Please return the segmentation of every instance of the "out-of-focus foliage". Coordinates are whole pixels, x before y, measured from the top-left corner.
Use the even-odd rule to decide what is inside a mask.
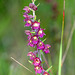
[[[23,15],[24,11],[22,10],[24,6],[28,6],[31,1],[32,0],[0,0],[0,75],[30,75],[31,73],[19,65],[12,61],[10,57],[12,56],[13,57],[22,63],[31,70],[34,71],[33,67],[29,62],[28,64],[28,59],[27,54],[30,50],[34,50],[34,49],[27,46],[27,37],[24,33],[24,30],[28,28],[24,28]],[[39,2],[40,3],[40,7],[39,5],[37,12],[36,10],[37,20],[40,19],[41,21],[41,27],[46,29],[45,31],[46,35],[42,40],[45,38],[47,38],[47,40],[45,41],[45,45],[46,43],[51,44],[52,48],[50,50],[50,54],[46,55],[46,57],[50,66],[52,65],[53,67],[52,66],[53,75],[57,75],[59,54],[59,48],[61,32],[62,17],[63,5],[63,0],[36,0],[36,6]],[[65,50],[66,49],[67,43],[72,27],[75,20],[75,0],[66,0],[65,21],[64,39],[63,46],[63,55]],[[71,43],[66,59],[62,68],[62,75],[75,75],[75,43],[75,31],[74,31]],[[47,69],[46,64],[44,65],[45,69]]]

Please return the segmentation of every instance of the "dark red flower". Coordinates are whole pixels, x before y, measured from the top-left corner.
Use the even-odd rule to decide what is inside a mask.
[[[35,17],[31,16],[33,15],[29,15],[26,13],[25,12],[23,16],[25,17],[24,22],[25,22],[30,19]]]
[[[35,47],[35,43],[34,45],[31,38],[28,43],[29,46],[31,47]]]
[[[29,6],[32,10],[33,8],[35,5],[36,4],[30,3]]]
[[[37,6],[34,6],[33,9],[35,12],[37,10]]]
[[[37,33],[37,35],[41,38],[46,34],[42,31],[45,30],[40,28]]]
[[[43,50],[45,46],[43,42],[42,41],[38,41],[40,42],[37,44],[37,50],[40,49],[38,50]]]
[[[32,21],[29,19],[28,19],[25,24],[25,26],[29,27],[30,25],[31,27]]]
[[[29,7],[35,11],[37,10],[37,6],[35,4],[31,3],[30,2]]]
[[[29,56],[30,56],[30,60],[34,60],[36,57],[36,55],[32,52],[30,52],[26,55]]]
[[[39,39],[35,34],[32,38],[32,40],[33,44],[37,44],[39,40]]]
[[[30,13],[30,10],[28,6],[26,6],[22,9],[26,11],[26,13]]]
[[[35,66],[34,69],[37,75],[38,72],[39,74],[42,73],[43,69],[42,66],[38,65],[39,66]]]
[[[30,30],[25,30],[26,35],[31,35],[31,34]]]
[[[50,52],[49,49],[51,46],[48,44],[46,44],[44,50],[43,50],[46,54]]]
[[[33,66],[37,66],[41,64],[41,61],[37,56],[34,60],[33,64],[35,65]]]
[[[40,27],[40,22],[34,21],[36,22],[33,22],[31,28],[32,26],[33,31],[35,29],[39,29]]]

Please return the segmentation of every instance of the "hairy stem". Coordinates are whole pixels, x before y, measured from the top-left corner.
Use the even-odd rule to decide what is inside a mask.
[[[38,56],[42,62],[41,56],[40,49],[38,52]],[[33,18],[34,16],[33,20],[34,22],[35,16],[35,11],[33,9]],[[35,0],[32,0],[33,5],[35,2]],[[40,75],[42,75],[41,73]]]

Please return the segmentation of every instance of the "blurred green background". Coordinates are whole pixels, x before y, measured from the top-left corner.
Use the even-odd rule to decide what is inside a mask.
[[[25,7],[23,6],[28,6],[31,1],[32,0],[0,0],[0,75],[30,75],[31,73],[16,63],[12,60],[11,61],[11,57],[13,57],[17,60],[23,64],[31,70],[34,71],[34,66],[29,63],[28,62],[29,57],[27,57],[27,53],[31,50],[35,49],[27,46],[27,37],[24,32],[27,28],[24,28],[24,24],[25,24],[23,21],[24,17],[23,16],[24,11],[22,9]],[[46,34],[43,39],[46,38],[48,39],[45,42],[45,44],[50,44],[52,46],[50,50],[50,54],[46,55],[45,55],[48,61],[49,66],[53,65],[52,72],[53,70],[53,75],[57,75],[58,69],[59,52],[60,46],[61,27],[62,23],[63,5],[63,4],[63,0],[37,0],[36,2],[36,6],[39,2],[40,3],[40,7],[39,5],[37,12],[36,10],[37,20],[40,19],[41,21],[41,27],[47,29],[44,31]],[[65,21],[64,37],[63,46],[63,54],[64,54],[68,41],[75,19],[74,20],[75,14],[75,0],[66,0]],[[72,40],[69,47],[69,50],[62,68],[62,75],[75,75],[75,29],[72,38]],[[45,69],[47,69],[46,64],[44,64]]]

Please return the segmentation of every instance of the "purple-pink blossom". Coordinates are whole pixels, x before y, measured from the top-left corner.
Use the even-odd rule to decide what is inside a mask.
[[[25,24],[25,26],[29,27],[30,25],[31,27],[32,21],[29,19],[28,19]]]
[[[39,65],[34,67],[35,72],[40,74],[40,72],[41,74],[43,70],[42,66]]]
[[[39,38],[43,38],[44,35],[46,35],[43,31],[46,29],[42,29],[40,25],[40,22],[36,20],[35,19],[35,12],[38,8],[37,7],[34,3],[35,2],[33,2],[28,5],[30,6],[26,6],[22,9],[25,11],[23,17],[24,17],[25,27],[29,27],[32,29],[30,30],[25,30],[26,35],[28,35],[28,39],[27,37],[28,41],[28,46],[36,48],[36,51],[31,52],[31,51],[26,55],[29,56],[31,61],[32,61],[34,66],[35,74],[40,73],[38,74],[49,75],[49,73],[45,71],[41,65],[42,61],[40,57],[41,53],[39,56],[39,50],[41,50],[46,53],[46,54],[50,52],[49,49],[51,46],[48,44],[45,45],[44,42]],[[33,15],[29,15],[30,11],[34,12],[33,13]],[[31,0],[33,1],[35,0]],[[38,58],[37,56],[38,54]]]
[[[30,10],[28,6],[26,6],[22,9],[26,11],[26,13],[30,13]]]
[[[45,46],[43,42],[42,41],[38,41],[40,42],[37,44],[37,50],[40,49],[38,50],[43,50]]]
[[[31,28],[32,26],[32,30],[37,29],[41,28],[40,27],[40,22],[35,21],[33,22]]]
[[[36,55],[32,52],[30,52],[26,55],[29,56],[30,56],[30,60],[34,60],[36,57]]]
[[[32,40],[33,44],[37,44],[39,40],[39,39],[37,35],[33,35],[35,36],[32,36]]]
[[[37,34],[40,38],[44,38],[42,37],[46,34],[42,31],[45,30],[40,28],[37,33]]]
[[[44,50],[43,50],[46,54],[50,52],[49,49],[51,46],[48,44],[46,44]]]
[[[34,66],[37,66],[41,64],[41,61],[39,57],[36,57],[33,61]]]

